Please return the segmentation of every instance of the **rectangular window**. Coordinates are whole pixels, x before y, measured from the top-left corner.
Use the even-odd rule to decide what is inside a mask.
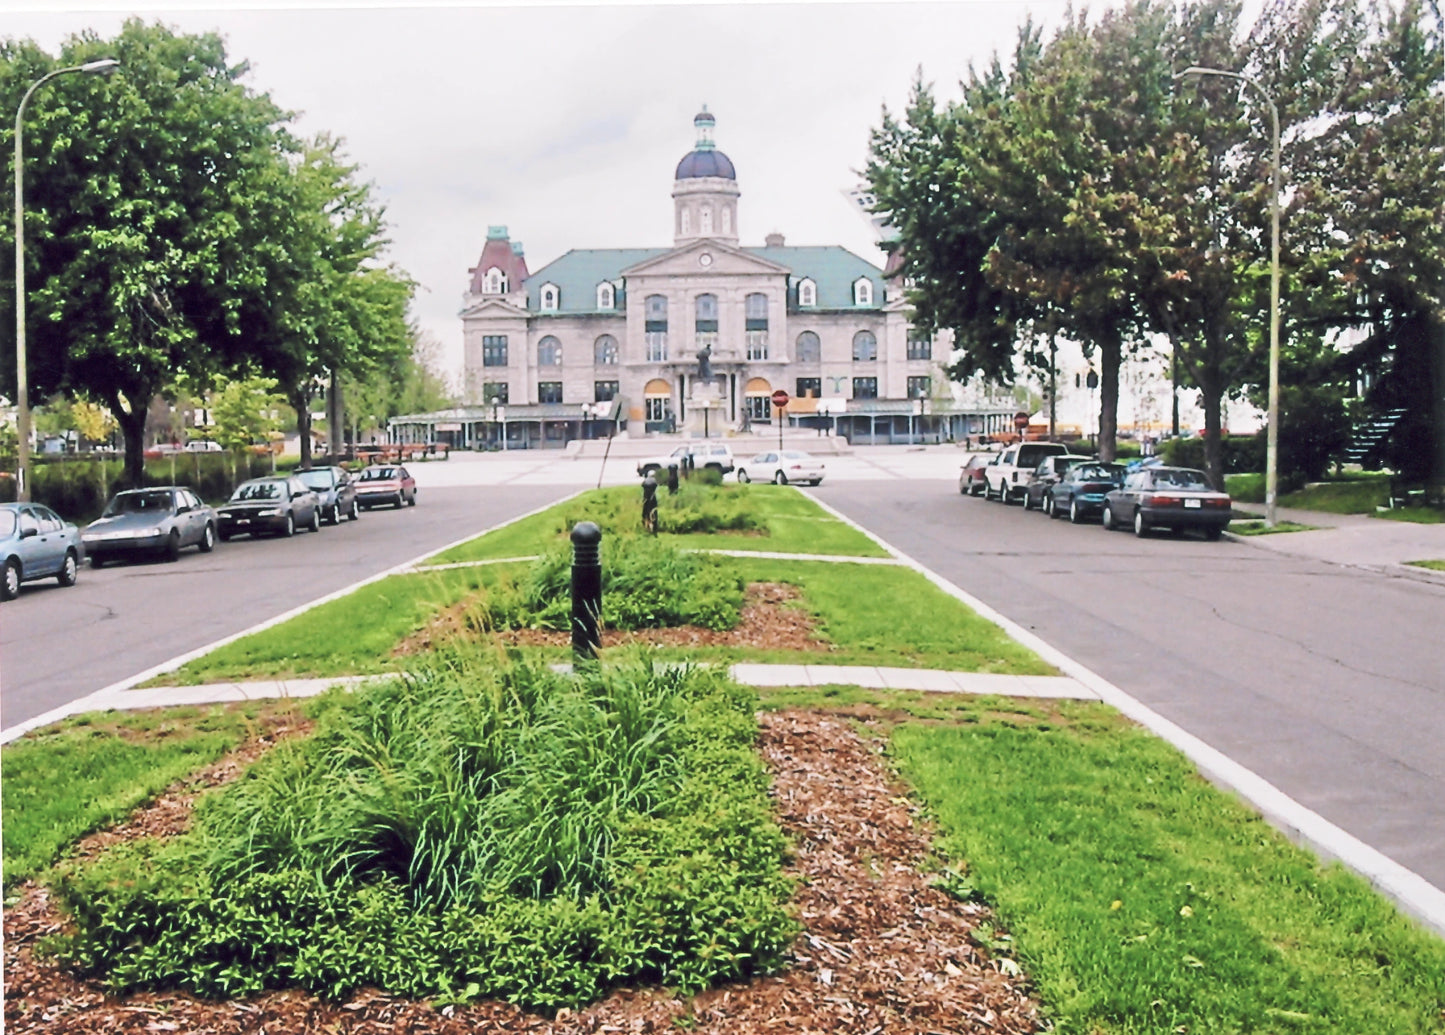
[[[618,395],[619,382],[615,380],[594,382],[594,402],[605,402],[613,400]]]
[[[766,422],[772,419],[773,410],[769,396],[748,396],[747,401],[749,420]]]
[[[910,399],[926,398],[930,395],[931,385],[931,378],[926,376],[910,376],[907,380],[907,394]]]
[[[651,362],[659,362],[666,361],[668,357],[667,335],[665,331],[648,331],[645,336],[646,340],[647,360]]]
[[[746,336],[747,359],[752,360],[766,360],[768,356],[768,336],[766,330],[748,330]]]
[[[668,419],[669,411],[669,399],[665,397],[649,397],[644,400],[645,404],[645,421],[650,422],[662,422]]]
[[[876,399],[878,395],[876,377],[854,377],[853,382],[853,399]]]
[[[483,404],[507,404],[509,400],[509,387],[507,383],[483,383]]]
[[[559,403],[563,402],[562,382],[538,382],[538,403]]]
[[[907,360],[926,360],[931,359],[931,339],[910,339],[907,343]]]
[[[508,340],[506,335],[486,335],[482,337],[483,349],[483,365],[487,367],[504,367],[508,365]]]
[[[796,396],[800,398],[819,398],[821,394],[821,378],[815,377],[801,377],[796,379]]]

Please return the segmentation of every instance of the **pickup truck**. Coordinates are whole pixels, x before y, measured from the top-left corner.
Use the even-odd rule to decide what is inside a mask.
[[[1023,497],[1031,474],[1042,460],[1050,456],[1068,455],[1070,451],[1068,446],[1062,443],[1038,442],[1020,442],[1007,447],[999,456],[997,463],[984,467],[986,483],[984,494],[985,499],[994,499],[1007,503]]]

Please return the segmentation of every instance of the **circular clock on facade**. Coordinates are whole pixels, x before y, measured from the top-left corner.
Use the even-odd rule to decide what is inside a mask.
[[[705,268],[711,266],[713,262],[713,257],[710,253],[704,252],[699,255],[698,259],[700,266]]]

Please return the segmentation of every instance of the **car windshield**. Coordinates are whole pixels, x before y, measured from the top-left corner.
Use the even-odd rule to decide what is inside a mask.
[[[1156,487],[1202,491],[1210,491],[1211,487],[1204,473],[1200,471],[1188,469],[1163,469],[1156,471],[1154,477]]]
[[[361,480],[366,481],[374,481],[393,480],[398,477],[396,469],[387,467],[382,468],[369,468],[363,471],[361,475]]]
[[[334,485],[334,472],[329,469],[314,469],[308,471],[300,472],[298,476],[302,482],[310,488],[317,489],[328,489]]]
[[[173,509],[172,494],[168,491],[145,491],[119,494],[110,501],[103,512],[102,517],[111,517],[128,513],[152,513],[167,512]]]
[[[240,486],[233,495],[232,501],[269,500],[280,498],[281,488],[279,483],[266,481],[247,483]]]

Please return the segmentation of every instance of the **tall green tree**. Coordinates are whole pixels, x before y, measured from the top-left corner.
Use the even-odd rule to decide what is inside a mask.
[[[272,317],[268,270],[285,243],[257,235],[278,203],[286,155],[295,147],[284,129],[288,114],[243,84],[248,66],[229,62],[222,39],[216,34],[186,35],[133,19],[110,41],[88,32],[68,40],[54,60],[28,41],[0,43],[0,106],[12,112],[29,84],[54,67],[108,57],[119,59],[120,71],[107,77],[70,75],[50,82],[25,113],[29,379],[38,394],[69,390],[98,399],[115,415],[125,435],[127,473],[133,482],[141,479],[145,420],[150,400],[181,371],[199,375],[235,366]],[[12,290],[0,290],[0,321],[13,322]],[[0,124],[0,150],[10,150],[12,129]],[[13,255],[7,225],[0,252]],[[10,184],[7,177],[2,189],[8,207]]]

